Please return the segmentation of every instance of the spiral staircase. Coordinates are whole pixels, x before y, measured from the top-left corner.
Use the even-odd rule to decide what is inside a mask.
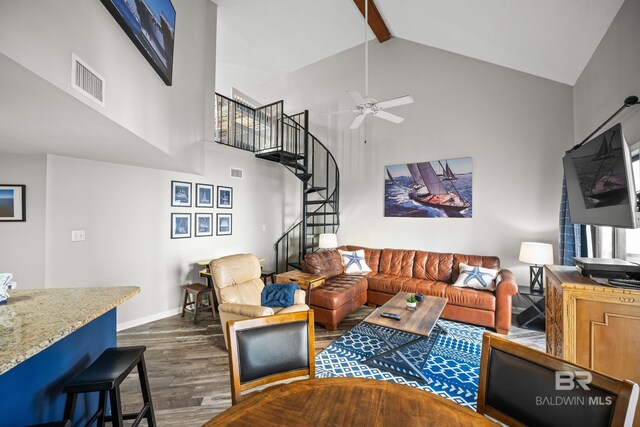
[[[276,265],[276,273],[299,268],[305,254],[318,249],[318,234],[323,233],[336,233],[339,226],[339,171],[335,159],[329,150],[315,137],[308,130],[308,110],[291,116],[283,113],[283,101],[275,102],[258,108],[254,108],[216,93],[216,130],[215,141],[220,144],[252,152],[259,158],[281,164],[302,182],[302,202],[300,219],[294,222],[274,244]]]

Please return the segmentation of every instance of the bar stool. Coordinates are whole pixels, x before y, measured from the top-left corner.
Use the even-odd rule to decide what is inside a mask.
[[[98,411],[94,414],[86,425],[90,425],[97,420],[97,426],[104,426],[105,422],[111,422],[113,427],[123,427],[123,420],[135,419],[131,427],[138,426],[142,419],[146,418],[148,426],[152,427],[156,426],[144,358],[145,346],[137,346],[133,347],[119,347],[106,349],[93,363],[63,387],[63,392],[67,393],[64,414],[64,418],[73,421],[78,393],[99,392],[99,400]],[[140,382],[144,405],[139,413],[133,413],[123,414],[120,393],[120,385],[136,365]],[[107,397],[109,397],[112,416],[106,415]]]
[[[183,301],[181,317],[184,317],[187,305],[194,305],[194,318],[193,323],[197,324],[198,308],[204,305],[202,298],[205,294],[209,296],[209,302],[211,311],[214,319],[216,319],[214,304],[213,288],[197,283],[192,284],[182,285],[184,292],[184,299]],[[189,295],[193,295],[193,301],[189,302],[188,303]]]

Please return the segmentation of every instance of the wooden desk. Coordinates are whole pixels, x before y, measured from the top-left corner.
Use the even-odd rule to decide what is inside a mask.
[[[445,427],[460,426],[495,426],[496,424],[479,414],[440,396],[411,387],[386,381],[356,378],[325,378],[300,381],[274,386],[255,394],[221,413],[206,423],[204,427],[223,426],[284,426],[288,425],[305,426],[439,426]]]
[[[290,282],[298,284],[300,288],[307,291],[307,303],[310,307],[311,295],[311,290],[324,284],[325,282],[325,276],[319,274],[315,275],[298,271],[289,271],[289,272],[278,274],[276,277],[276,283],[290,283]]]

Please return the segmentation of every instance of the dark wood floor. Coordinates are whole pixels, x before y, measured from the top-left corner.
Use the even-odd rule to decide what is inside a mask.
[[[203,314],[196,326],[192,322],[192,315],[187,314],[185,318],[174,316],[123,331],[118,334],[118,346],[145,345],[147,349],[145,356],[157,421],[159,426],[200,426],[218,413],[231,406],[227,354],[219,321],[213,321],[210,315]],[[369,314],[372,309],[364,305],[342,322],[336,331],[328,331],[323,327],[316,324],[316,351],[319,352]],[[142,402],[136,375],[130,375],[123,384],[122,396],[126,411],[138,410]],[[545,343],[544,333],[514,327],[509,335],[509,339],[543,350]]]

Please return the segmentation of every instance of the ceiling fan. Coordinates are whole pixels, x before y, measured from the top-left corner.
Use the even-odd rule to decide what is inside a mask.
[[[413,98],[408,95],[379,102],[368,96],[368,6],[369,0],[364,0],[365,4],[365,38],[364,42],[365,48],[365,94],[364,98],[358,91],[347,91],[356,104],[355,109],[339,111],[328,113],[326,115],[340,114],[345,113],[359,113],[350,125],[351,130],[357,129],[364,121],[367,116],[370,115],[399,124],[405,119],[389,112],[384,111],[384,109],[412,103],[414,102]]]

